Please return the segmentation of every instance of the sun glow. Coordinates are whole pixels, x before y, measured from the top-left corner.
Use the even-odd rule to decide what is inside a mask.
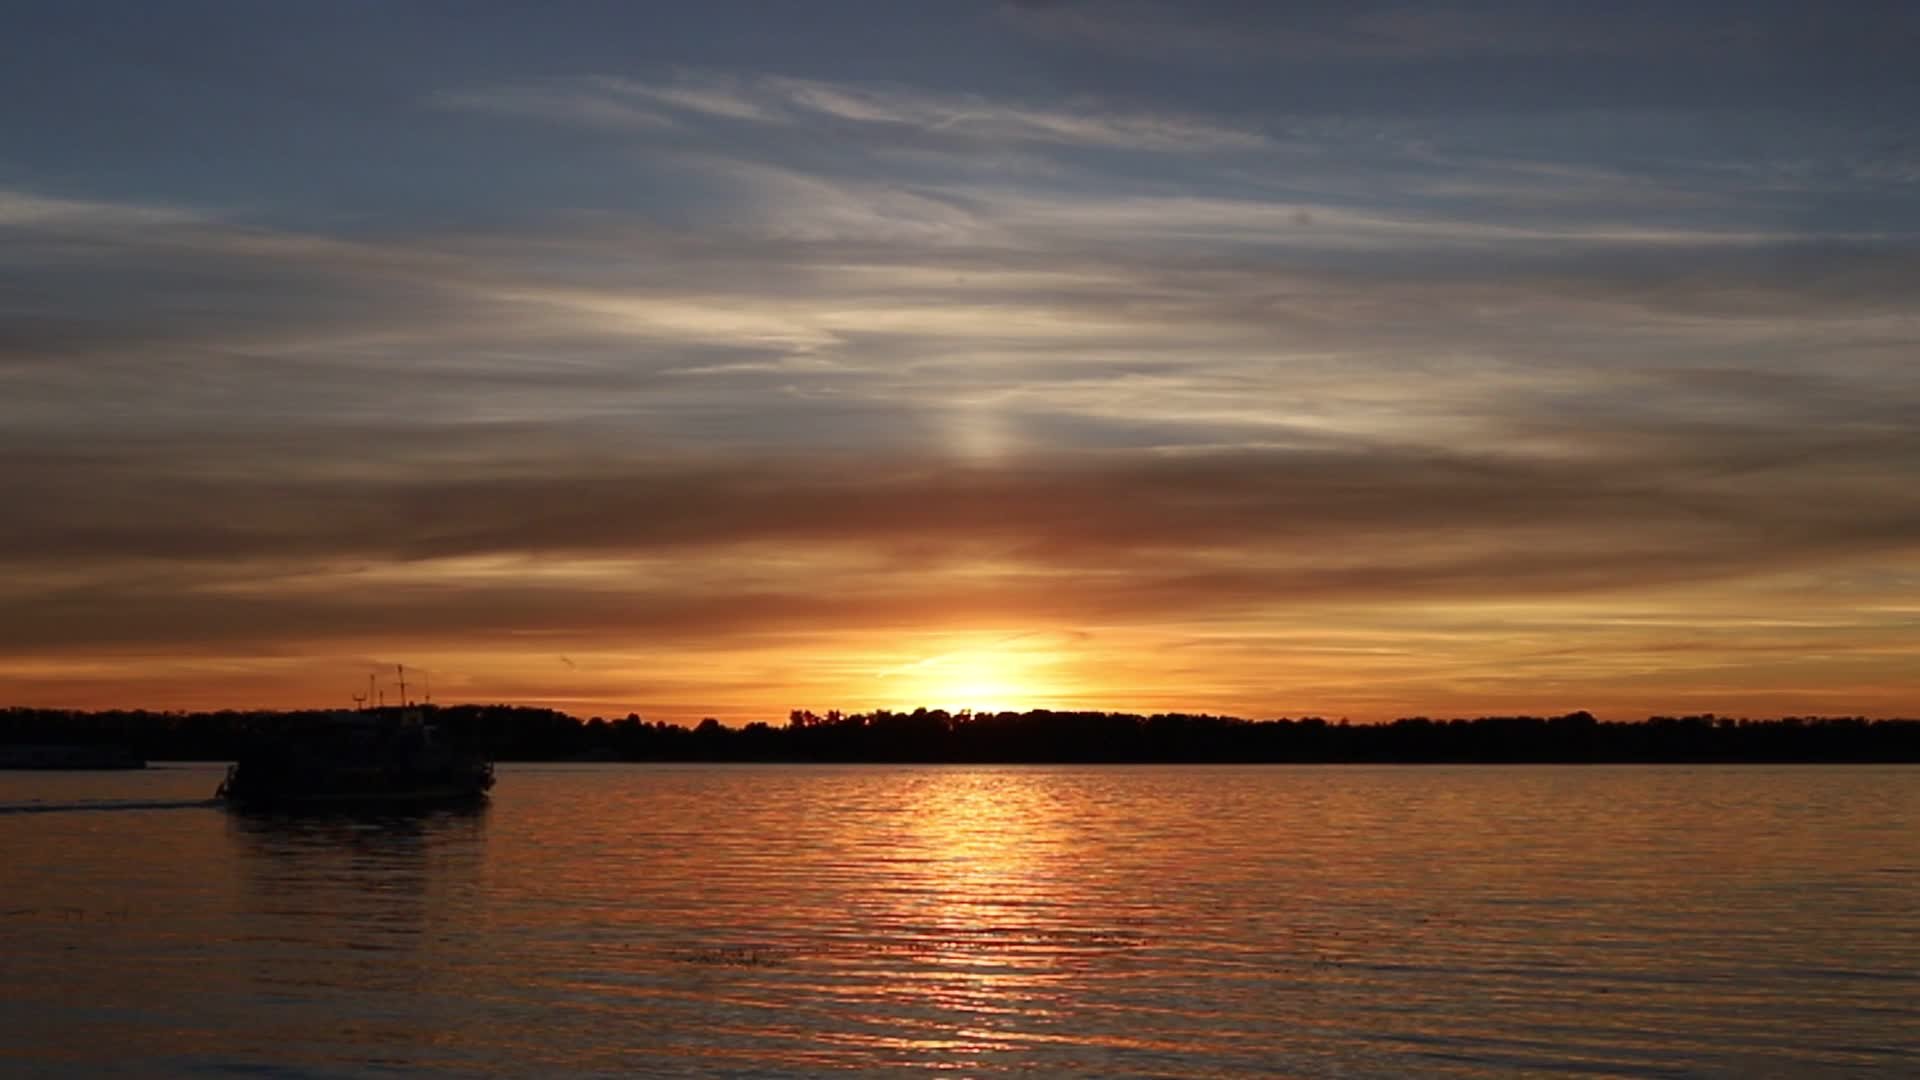
[[[1042,706],[1051,696],[1041,670],[1051,658],[1002,643],[962,648],[938,654],[894,668],[881,675],[891,706],[983,711],[1020,710]]]

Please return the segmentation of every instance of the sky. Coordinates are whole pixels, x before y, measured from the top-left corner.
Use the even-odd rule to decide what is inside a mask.
[[[1920,715],[1920,7],[1905,2],[1044,2],[152,4],[30,0],[9,6],[0,75],[0,702],[71,707],[339,706],[402,663],[442,701],[508,701],[588,714],[778,722],[793,708],[1101,708],[1381,719],[1492,713]]]

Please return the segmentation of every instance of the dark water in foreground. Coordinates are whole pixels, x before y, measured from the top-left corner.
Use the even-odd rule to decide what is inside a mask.
[[[246,819],[203,804],[219,770],[179,767],[124,774],[0,774],[0,1073],[11,1075],[777,1075],[835,1069],[1108,1075],[1482,1076],[1524,1074],[1662,1076],[1920,1075],[1920,767],[1100,767],[508,766],[485,813],[383,821]]]

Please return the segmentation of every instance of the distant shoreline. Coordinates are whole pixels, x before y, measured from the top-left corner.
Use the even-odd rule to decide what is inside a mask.
[[[1551,717],[1513,716],[1442,720],[1415,717],[1379,724],[1351,724],[1314,717],[1257,721],[1208,714],[1033,711],[974,714],[929,710],[820,715],[796,709],[782,726],[759,722],[731,728],[709,719],[692,728],[637,717],[580,719],[554,710],[502,705],[423,706],[447,737],[470,741],[500,761],[558,763],[673,761],[693,762],[994,764],[1311,763],[1365,764],[1920,763],[1920,720],[1809,716],[1759,720],[1702,715],[1605,722],[1584,711]],[[121,746],[149,761],[231,761],[248,745],[329,710],[181,712],[134,710],[81,711],[14,707],[0,711],[0,746]]]

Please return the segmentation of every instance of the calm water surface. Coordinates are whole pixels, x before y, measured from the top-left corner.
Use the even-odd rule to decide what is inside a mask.
[[[1920,1075],[1920,769],[1905,767],[1109,767],[507,766],[487,811],[383,821],[248,819],[205,805],[217,768],[81,774],[0,773],[0,1074],[13,1075],[777,1075],[832,1070],[1109,1075],[1487,1076],[1525,1074],[1656,1076]]]

